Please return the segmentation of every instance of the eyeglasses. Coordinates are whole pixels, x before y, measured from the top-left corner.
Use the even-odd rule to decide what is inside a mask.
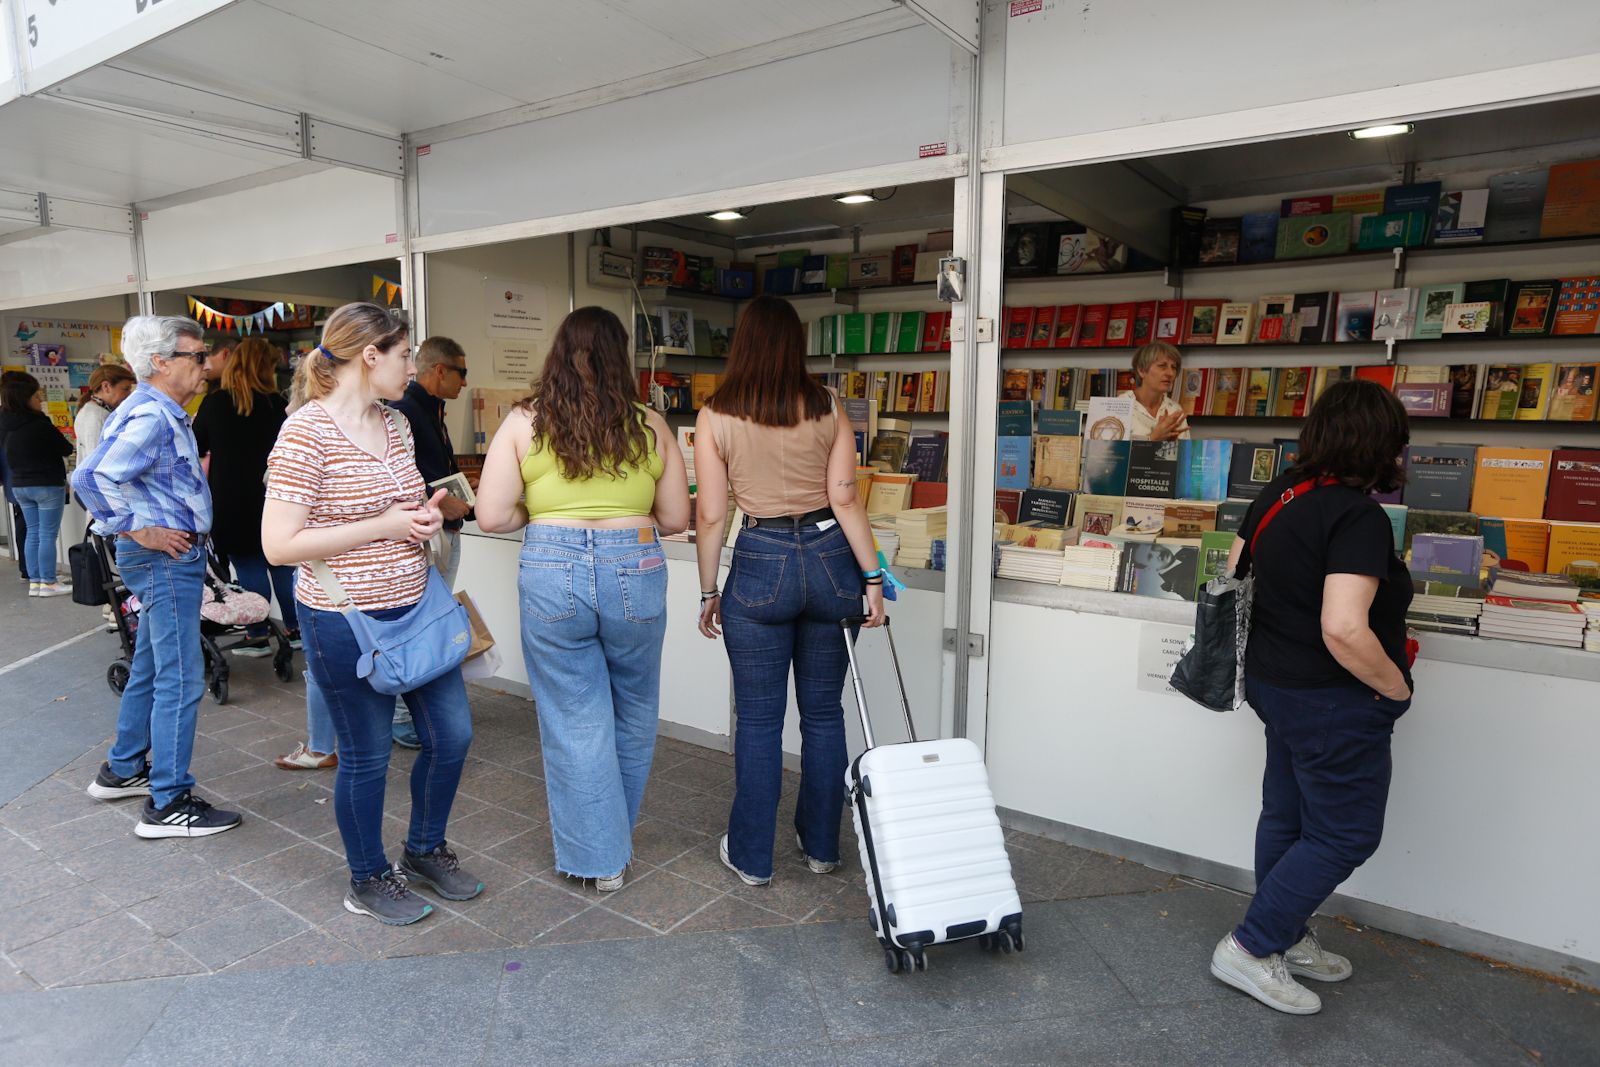
[[[468,370],[466,366],[452,365],[441,365],[459,375],[460,379],[465,382],[468,376]]]
[[[191,359],[198,365],[203,366],[211,354],[209,347],[191,350],[175,350],[166,358],[173,359]]]

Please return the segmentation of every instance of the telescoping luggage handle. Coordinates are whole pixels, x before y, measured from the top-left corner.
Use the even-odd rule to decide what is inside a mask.
[[[876,747],[861,674],[856,656],[855,643],[851,631],[869,621],[866,615],[856,615],[840,619],[840,625],[843,630],[852,679],[866,745],[869,749]],[[914,742],[917,738],[904,681],[893,639],[889,618],[885,617],[882,627],[889,644],[890,656],[897,684],[900,705],[910,740]]]

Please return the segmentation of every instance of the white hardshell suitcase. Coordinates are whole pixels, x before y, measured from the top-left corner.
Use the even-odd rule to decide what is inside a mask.
[[[891,972],[926,969],[927,946],[975,937],[983,947],[1009,951],[1022,949],[1021,906],[981,752],[973,742],[964,738],[917,741],[888,619],[884,622],[910,742],[875,746],[863,687],[850,628],[865,620],[858,617],[842,620],[853,682],[867,748],[848,768],[846,781],[869,897],[871,923]]]

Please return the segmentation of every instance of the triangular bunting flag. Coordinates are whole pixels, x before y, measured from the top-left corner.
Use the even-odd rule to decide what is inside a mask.
[[[386,299],[388,304],[393,304],[400,287],[393,283],[386,283]]]
[[[372,279],[372,297],[376,298],[386,282],[379,276],[373,274]]]

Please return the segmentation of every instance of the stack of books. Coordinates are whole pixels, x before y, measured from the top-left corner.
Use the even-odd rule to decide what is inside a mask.
[[[1479,630],[1480,636],[1577,648],[1584,645],[1587,616],[1577,601],[1579,589],[1565,576],[1503,571],[1496,574],[1484,604]]]
[[[1421,631],[1476,635],[1486,593],[1483,588],[1443,582],[1427,581],[1413,577],[1414,596],[1407,613],[1407,625]]]
[[[941,537],[933,539],[931,546],[930,569],[937,571],[945,571],[947,567],[946,555],[947,549],[947,542],[945,538]]]
[[[944,537],[948,529],[947,507],[903,510],[896,515],[894,521],[898,535],[899,549],[897,561],[901,566],[914,567],[926,569],[931,565],[933,539]]]
[[[1110,591],[1116,591],[1121,551],[1114,547],[1097,547],[1073,546],[1064,549],[1059,585]]]
[[[900,536],[896,526],[893,522],[885,521],[873,523],[871,528],[883,559],[890,565],[895,565],[900,562],[898,557],[900,544]]]
[[[1033,548],[1008,543],[1000,545],[997,577],[1055,584],[1060,584],[1063,578],[1063,555],[1060,549]]]
[[[1592,652],[1600,652],[1600,590],[1585,590],[1580,592],[1578,602],[1587,619],[1583,648]]]

